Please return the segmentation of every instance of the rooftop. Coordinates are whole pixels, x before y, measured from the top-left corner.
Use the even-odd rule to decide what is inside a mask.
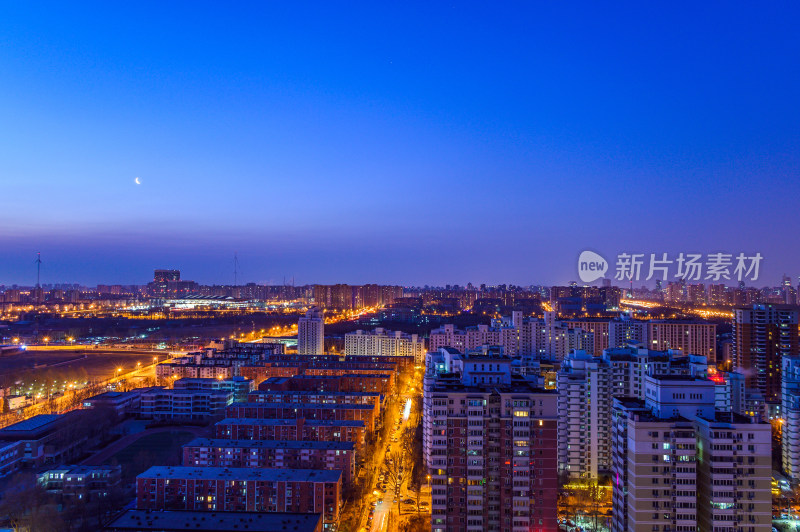
[[[433,384],[432,393],[443,392],[488,393],[526,393],[557,394],[556,390],[547,390],[539,387],[534,383],[518,375],[512,375],[510,384],[500,384],[496,383],[488,384],[479,384],[475,385],[462,383],[460,374],[450,373],[439,374]]]
[[[227,418],[218,422],[217,425],[239,425],[290,426],[297,425],[299,421],[308,426],[330,426],[353,427],[366,427],[365,422],[360,420],[321,420],[300,418],[284,419],[239,418]]]
[[[342,472],[337,470],[293,469],[249,468],[207,467],[167,466],[154,466],[137,476],[137,478],[148,479],[162,478],[169,479],[227,480],[246,480],[278,482],[282,481],[293,482],[339,482]]]
[[[232,395],[233,392],[225,390],[209,389],[191,389],[179,388],[173,389],[159,388],[155,388],[143,392],[143,395],[152,394],[179,395],[208,395],[226,397]]]
[[[43,428],[48,425],[57,422],[62,416],[59,414],[40,414],[25,420],[17,422],[4,428],[0,429],[0,436],[9,433],[32,431]]]
[[[236,402],[228,405],[229,408],[236,407],[274,408],[313,409],[332,409],[355,410],[374,410],[375,406],[368,404],[361,404],[345,403],[335,404],[325,403],[269,402]]]
[[[312,532],[317,529],[322,518],[319,514],[272,513],[248,512],[167,511],[159,511],[130,509],[106,526],[106,530],[155,531],[170,532],[174,531],[189,530],[227,532],[247,530],[255,532],[275,532],[279,531]]]
[[[277,449],[312,449],[335,450],[353,450],[356,443],[348,441],[316,441],[294,440],[247,440],[200,438],[197,438],[184,445],[184,447],[204,447],[227,448],[254,448]]]
[[[389,378],[392,376],[389,374],[375,373],[364,374],[350,373],[346,373],[341,375],[298,375],[291,378],[296,379],[338,379],[342,377],[373,378]],[[312,369],[320,369],[318,368],[309,368]]]
[[[379,397],[383,394],[379,392],[361,392],[359,391],[351,392],[314,390],[310,391],[280,390],[271,391],[257,390],[249,393],[248,395],[280,395],[285,396],[289,395],[308,396],[315,396],[319,395],[330,396],[358,396]]]
[[[79,474],[88,474],[93,472],[112,471],[121,471],[121,465],[64,465],[56,468],[49,469],[41,473],[41,475],[46,475],[50,473]]]

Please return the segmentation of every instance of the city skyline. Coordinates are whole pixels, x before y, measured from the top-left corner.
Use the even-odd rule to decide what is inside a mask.
[[[586,248],[609,256],[621,252],[759,252],[765,257],[762,279],[796,278],[800,252],[775,233],[796,234],[800,221],[790,215],[800,191],[797,153],[800,73],[792,68],[800,43],[792,24],[797,6],[671,6],[539,6],[519,3],[488,10],[475,6],[367,6],[345,14],[330,5],[206,7],[188,13],[179,6],[118,6],[7,5],[0,28],[8,37],[2,59],[0,177],[7,201],[0,216],[0,246],[4,251],[0,279],[6,284],[31,282],[30,257],[40,250],[46,258],[43,272],[52,281],[131,283],[159,265],[180,266],[200,282],[233,280],[232,254],[239,252],[243,280],[276,283],[293,276],[300,282],[372,282],[410,285],[479,282],[564,284],[576,278],[575,259]]]
[[[505,282],[491,283],[478,281],[414,284],[403,284],[396,282],[376,282],[370,281],[354,283],[341,281],[325,283],[312,281],[299,283],[294,277],[285,277],[279,280],[257,281],[242,279],[240,270],[230,274],[234,282],[219,280],[199,281],[184,275],[185,270],[177,268],[163,271],[177,271],[184,281],[195,283],[200,286],[244,287],[249,285],[299,287],[340,285],[361,286],[394,286],[419,289],[426,288],[481,289],[481,287],[492,288],[501,286],[522,288],[571,286],[600,288],[606,286],[619,288],[623,290],[629,288],[659,290],[658,279],[646,279],[644,274],[640,280],[617,280],[613,271],[598,279],[590,282],[582,282],[577,274],[569,281],[559,284],[532,282],[523,284]],[[761,278],[757,281],[745,278],[741,283],[734,278],[714,280],[701,277],[697,279],[675,277],[662,280],[660,289],[665,290],[669,284],[679,285],[683,283],[687,286],[702,286],[708,289],[713,286],[722,286],[731,289],[743,286],[749,289],[775,289],[784,287],[787,279],[790,283],[789,287],[794,288],[796,282],[800,287],[800,279],[783,274],[780,279],[774,280]],[[143,280],[139,279],[132,282],[112,282],[102,279],[95,283],[82,283],[75,280],[51,280],[42,277],[39,284],[44,288],[78,286],[90,288],[103,286],[144,287],[153,281],[151,277]],[[42,267],[33,260],[34,281],[14,283],[0,281],[0,287],[36,288],[37,284],[36,280],[36,269]]]

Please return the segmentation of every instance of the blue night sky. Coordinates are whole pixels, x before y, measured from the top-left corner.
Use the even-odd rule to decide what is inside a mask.
[[[781,274],[800,275],[798,203],[800,199],[800,10],[795,3],[710,2],[613,4],[544,2],[498,3],[265,3],[132,2],[64,3],[6,2],[0,14],[0,284],[35,283],[35,252],[43,252],[43,282],[146,283],[155,267],[175,267],[197,282],[233,283],[233,254],[238,252],[242,281],[279,283],[294,276],[297,283],[565,283],[576,278],[576,256],[587,248],[611,257],[619,252],[762,252],[762,284],[776,284]]]

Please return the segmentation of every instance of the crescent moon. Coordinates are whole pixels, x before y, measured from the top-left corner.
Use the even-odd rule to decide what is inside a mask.
[[[141,184],[140,179],[139,177],[135,177],[135,184],[139,185]]]

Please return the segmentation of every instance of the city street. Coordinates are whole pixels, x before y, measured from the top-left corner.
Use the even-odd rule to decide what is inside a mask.
[[[406,464],[399,476],[401,480],[398,492],[395,494],[393,482],[384,475],[385,468],[392,456],[398,457],[399,453],[405,453],[401,441],[404,433],[410,426],[410,420],[412,420],[413,394],[419,390],[415,383],[409,383],[401,395],[400,405],[393,407],[394,411],[387,412],[386,422],[392,424],[385,440],[381,442],[375,452],[378,459],[373,473],[372,493],[360,530],[374,532],[395,531],[399,522],[397,507],[403,503],[403,514],[400,518],[416,510],[417,507],[401,502],[415,498],[408,491],[408,485],[411,476],[413,460],[411,456],[402,456]]]

